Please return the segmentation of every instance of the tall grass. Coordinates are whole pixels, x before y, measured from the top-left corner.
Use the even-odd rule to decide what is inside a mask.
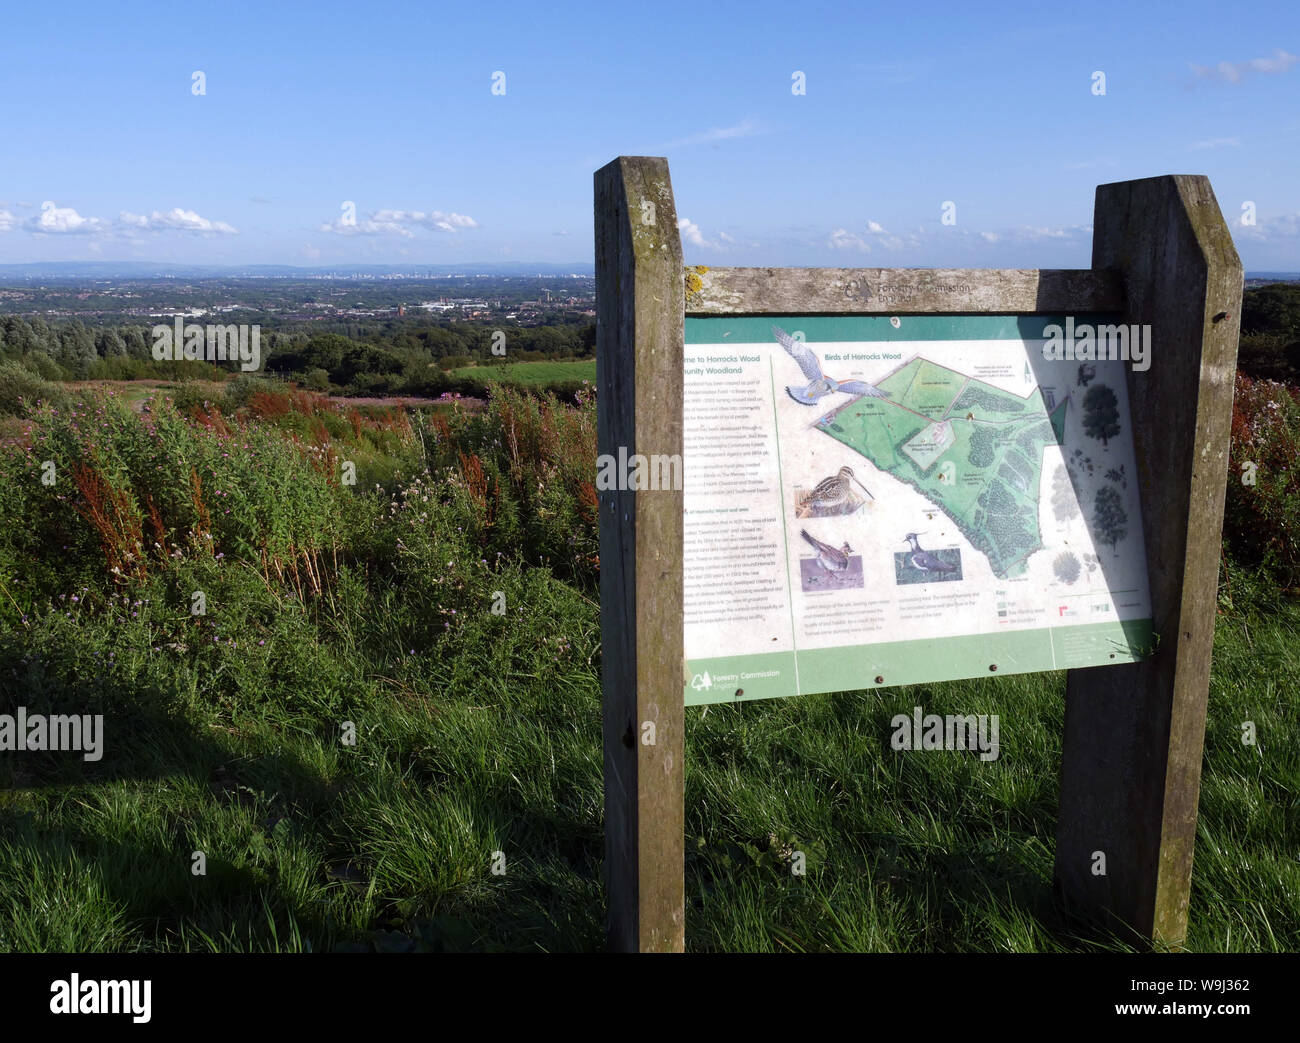
[[[0,448],[0,711],[103,713],[106,735],[102,761],[46,751],[0,757],[0,949],[81,951],[572,950],[603,946],[602,791],[594,403],[584,394],[575,407],[498,388],[483,411],[358,409],[244,378],[135,411],[111,393],[22,405]],[[688,947],[698,950],[1091,950],[1124,947],[1114,939],[1081,935],[1057,916],[1049,898],[1064,675],[1046,674],[690,710],[687,715]],[[1228,563],[1221,600],[1192,905],[1191,947],[1206,950],[1293,950],[1300,945],[1300,739],[1295,712],[1300,614],[1264,570]],[[1004,753],[992,764],[961,754],[900,754],[889,747],[889,718],[920,704],[929,712],[999,713]],[[1256,748],[1240,742],[1247,719],[1261,738]],[[795,851],[805,856],[807,876],[790,872]]]

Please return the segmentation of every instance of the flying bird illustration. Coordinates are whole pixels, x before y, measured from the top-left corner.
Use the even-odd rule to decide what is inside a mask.
[[[850,564],[849,556],[852,552],[851,546],[846,542],[838,549],[813,537],[806,530],[801,529],[800,534],[817,552],[817,563],[830,575],[846,572]]]
[[[810,382],[802,388],[787,386],[786,390],[792,399],[803,405],[815,405],[819,398],[831,393],[842,392],[850,395],[883,398],[889,397],[888,393],[866,382],[855,380],[839,381],[824,374],[816,354],[805,344],[794,339],[781,328],[773,326],[772,330],[777,340],[798,365]]]
[[[950,573],[958,571],[958,566],[947,564],[936,556],[924,550],[920,546],[917,533],[909,533],[904,538],[911,546],[910,562],[914,567],[923,572]]]

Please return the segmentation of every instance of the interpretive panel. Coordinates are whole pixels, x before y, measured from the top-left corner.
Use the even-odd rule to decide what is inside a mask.
[[[685,321],[684,440],[684,631],[688,705],[1135,661],[1151,651],[1151,614],[1125,368],[1146,363],[1141,332],[1105,315],[688,317]]]

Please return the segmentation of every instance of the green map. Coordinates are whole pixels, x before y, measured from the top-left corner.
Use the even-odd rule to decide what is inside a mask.
[[[1002,579],[1024,573],[1028,557],[1042,547],[1038,504],[1043,447],[1062,443],[1067,399],[1051,409],[1038,387],[1024,398],[920,357],[914,359],[876,383],[890,398],[857,397],[817,421],[820,428],[871,461],[879,469],[914,488],[951,518],[972,545],[985,554],[995,575]]]

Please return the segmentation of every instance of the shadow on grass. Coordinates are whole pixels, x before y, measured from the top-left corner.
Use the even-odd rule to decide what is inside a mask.
[[[332,780],[265,728],[251,736],[203,722],[178,690],[138,690],[110,678],[24,677],[29,665],[11,643],[0,644],[0,675],[20,680],[0,691],[0,715],[103,714],[101,760],[87,761],[79,750],[24,750],[0,757],[0,907],[0,951],[220,950],[359,951],[567,950],[600,947],[600,932],[599,835],[558,808],[525,809],[512,799],[474,800],[464,779],[410,789],[403,773],[344,758]],[[404,837],[406,801],[436,805],[440,792],[455,791],[473,809],[473,838],[502,837],[510,851],[507,872],[495,879],[472,842],[449,859],[433,835]],[[391,811],[394,844],[375,843],[374,822]],[[305,756],[336,741],[322,732],[318,743],[298,741]],[[404,864],[394,875],[390,857]]]

